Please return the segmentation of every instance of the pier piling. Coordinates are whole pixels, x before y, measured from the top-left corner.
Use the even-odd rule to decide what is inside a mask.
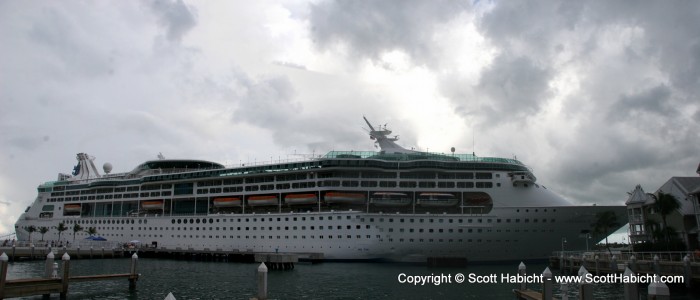
[[[131,276],[129,278],[129,289],[133,291],[134,290],[136,289],[136,282],[138,278],[137,269],[138,254],[134,253],[131,258],[131,262],[130,271]]]
[[[631,278],[632,278],[634,274],[632,270],[628,267],[625,271],[623,275],[626,278],[628,278],[623,285],[624,290],[624,294],[625,300],[638,300],[639,298],[638,285],[635,281],[633,284]]]
[[[4,295],[6,278],[8,267],[8,256],[3,252],[0,256],[0,299],[4,299]]]
[[[552,300],[553,298],[553,284],[552,275],[553,275],[548,266],[542,273],[543,277],[543,285],[542,296],[542,300]]]
[[[586,275],[589,273],[584,266],[581,266],[578,272],[578,275],[581,279],[581,283],[579,286],[579,299],[582,300],[593,300],[593,287],[591,282],[590,282],[586,279]]]
[[[268,269],[263,261],[258,268],[257,276],[258,292],[257,299],[260,300],[266,300],[267,298],[267,277]]]
[[[522,276],[526,276],[526,265],[522,262],[521,262],[518,267],[518,274]],[[527,284],[525,280],[523,280],[520,285],[520,290],[525,291],[527,288]]]
[[[67,298],[68,290],[70,275],[70,257],[67,252],[62,256],[63,266],[63,276],[61,279],[61,283],[62,283],[61,287],[60,298],[61,300],[65,300]]]
[[[648,298],[646,299],[653,300],[670,300],[670,291],[668,287],[665,283],[660,282],[659,275],[654,275],[654,282],[650,283],[647,290],[648,292]]]
[[[692,272],[691,263],[689,255],[686,255],[683,259],[684,280],[686,288],[690,288],[691,287],[692,277]]]

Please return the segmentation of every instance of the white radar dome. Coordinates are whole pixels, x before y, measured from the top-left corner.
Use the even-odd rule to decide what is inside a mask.
[[[104,172],[108,174],[112,171],[113,167],[111,163],[105,163],[103,166],[103,168]]]

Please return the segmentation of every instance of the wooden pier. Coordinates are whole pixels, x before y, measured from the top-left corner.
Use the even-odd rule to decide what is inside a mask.
[[[697,261],[693,254],[688,252],[580,252],[578,253],[564,253],[563,257],[560,252],[550,257],[550,266],[559,270],[563,273],[575,274],[582,266],[595,275],[624,273],[626,266],[635,274],[664,275],[680,275],[686,278],[685,285],[689,287],[692,282],[700,282],[700,261]]]
[[[58,264],[54,262],[54,257],[52,252],[46,256],[45,278],[32,278],[7,280],[8,261],[9,257],[3,252],[0,256],[1,269],[0,270],[0,299],[40,295],[60,294],[60,299],[67,299],[69,283],[74,282],[110,280],[125,278],[129,280],[129,289],[134,291],[139,275],[137,272],[137,262],[138,256],[134,254],[131,260],[130,272],[122,274],[112,274],[77,276],[70,276],[70,255],[66,252],[62,257],[62,276],[58,277]]]
[[[83,259],[106,258],[124,258],[124,250],[120,248],[106,248],[102,247],[98,248],[92,247],[87,248],[73,247],[75,248],[57,247],[53,248],[47,247],[36,247],[24,246],[20,247],[6,246],[4,247],[0,247],[0,253],[7,253],[9,261],[44,259],[48,253],[52,251],[55,252],[68,253],[72,259]]]

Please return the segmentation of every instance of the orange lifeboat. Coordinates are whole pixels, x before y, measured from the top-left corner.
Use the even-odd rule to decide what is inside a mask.
[[[237,197],[223,197],[221,198],[215,198],[213,201],[213,205],[216,207],[232,207],[241,206],[241,198]]]
[[[162,210],[163,208],[164,201],[162,200],[151,200],[149,201],[142,201],[141,204],[142,209],[149,210]]]
[[[252,196],[248,197],[247,201],[248,205],[253,206],[261,206],[276,205],[278,204],[278,200],[277,196],[267,195],[264,195],[260,196]]]
[[[69,213],[81,212],[81,205],[79,204],[65,204],[64,207],[64,212]]]
[[[285,203],[289,205],[310,204],[316,204],[317,202],[317,196],[314,194],[289,194],[291,195],[286,195],[284,199]]]
[[[325,194],[324,199],[327,203],[351,204],[363,204],[365,201],[365,194],[361,193],[334,192],[329,192]]]

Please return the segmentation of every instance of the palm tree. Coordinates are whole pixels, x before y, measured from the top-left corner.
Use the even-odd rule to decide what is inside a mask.
[[[62,222],[58,225],[57,229],[59,237],[59,241],[61,240],[61,236],[62,232],[68,230],[68,227]]]
[[[609,232],[611,229],[615,229],[621,226],[619,222],[617,221],[617,217],[614,211],[603,211],[598,213],[596,217],[597,217],[596,221],[593,225],[594,232],[605,235],[605,239],[606,247],[610,253],[611,252],[609,247],[608,238]]]
[[[31,234],[37,231],[37,229],[34,225],[30,225],[27,229],[27,230],[29,233],[29,240],[31,244],[32,239],[31,236],[33,235]]]
[[[85,232],[87,233],[91,236],[95,235],[96,233],[97,235],[97,231],[95,227],[89,227],[87,231]]]
[[[73,239],[75,243],[75,237],[76,233],[83,230],[83,227],[76,223],[75,225],[74,223],[73,230]]]
[[[667,216],[680,208],[680,204],[678,200],[674,195],[665,193],[659,191],[657,195],[649,194],[655,201],[653,205],[654,209],[660,214],[662,218],[663,230],[665,234],[665,242],[668,244],[670,241],[670,237],[667,222]]]
[[[41,241],[45,240],[44,239],[44,235],[49,231],[49,228],[44,226],[43,226],[39,228],[39,231],[41,235]]]

